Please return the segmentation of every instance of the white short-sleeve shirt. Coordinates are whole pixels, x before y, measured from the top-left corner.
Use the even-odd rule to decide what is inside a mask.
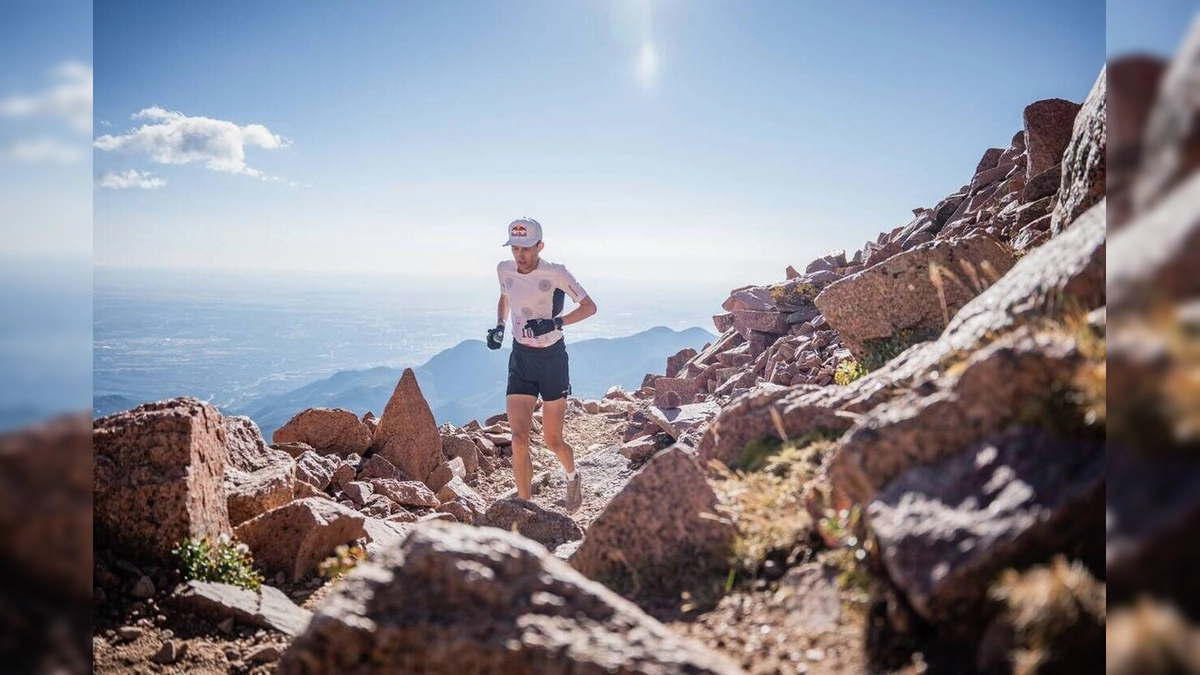
[[[506,260],[498,263],[497,272],[501,293],[508,297],[514,339],[527,346],[544,347],[552,345],[563,336],[559,329],[538,337],[528,337],[521,335],[526,320],[541,318],[550,319],[562,312],[563,296],[569,296],[576,303],[587,297],[587,293],[565,266],[540,258],[538,267],[527,274],[519,274],[515,260]]]

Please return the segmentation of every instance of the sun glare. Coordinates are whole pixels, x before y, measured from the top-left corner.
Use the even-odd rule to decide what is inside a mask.
[[[636,75],[639,82],[643,87],[650,87],[655,82],[660,65],[660,61],[658,53],[653,44],[647,43],[642,46],[636,61]]]

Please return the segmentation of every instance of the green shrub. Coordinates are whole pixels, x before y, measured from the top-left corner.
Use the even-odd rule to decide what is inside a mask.
[[[251,590],[258,590],[263,580],[261,575],[254,569],[252,557],[247,546],[241,543],[236,543],[227,535],[222,534],[215,545],[207,538],[198,539],[190,538],[176,545],[172,552],[180,559],[180,571],[185,580],[195,580],[225,583]]]
[[[851,358],[840,362],[835,371],[834,376],[835,383],[839,385],[844,386],[868,374],[867,369],[855,359]]]

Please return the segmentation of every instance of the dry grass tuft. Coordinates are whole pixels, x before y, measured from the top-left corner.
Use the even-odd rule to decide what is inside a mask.
[[[1106,672],[1110,675],[1158,675],[1192,673],[1200,672],[1200,632],[1190,626],[1180,614],[1168,606],[1144,599],[1134,606],[1115,611],[1106,628]]]
[[[830,440],[821,439],[809,442],[759,443],[763,448],[748,448],[742,468],[732,469],[715,462],[713,468],[717,478],[715,486],[719,501],[718,511],[738,528],[730,551],[730,563],[734,569],[745,575],[756,576],[769,557],[779,556],[793,563],[808,550],[808,541],[814,525],[804,506],[804,485],[815,476],[823,458],[833,445]]]
[[[1042,566],[1020,573],[1009,569],[991,589],[992,597],[1006,605],[1006,618],[1014,631],[1012,660],[1015,674],[1022,675],[1055,671],[1063,657],[1087,646],[1097,647],[1103,638],[1106,613],[1106,590],[1104,584],[1093,578],[1079,562],[1069,563],[1060,555],[1048,566]]]

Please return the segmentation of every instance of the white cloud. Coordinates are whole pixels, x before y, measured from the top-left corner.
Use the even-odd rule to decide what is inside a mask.
[[[93,73],[90,65],[72,61],[64,63],[52,71],[52,86],[44,91],[32,94],[15,95],[0,100],[0,116],[19,118],[64,120],[76,131],[90,134],[92,129],[93,95]]]
[[[151,190],[160,188],[165,185],[166,181],[147,172],[139,172],[133,168],[123,173],[107,171],[100,173],[95,182],[95,188],[100,189],[113,189],[117,190],[134,188]]]
[[[233,122],[203,117],[190,117],[178,111],[168,111],[156,105],[133,114],[131,119],[151,121],[126,134],[101,136],[94,141],[94,147],[106,151],[128,151],[145,153],[154,162],[164,164],[183,164],[201,161],[211,170],[247,175],[266,180],[280,180],[248,166],[245,161],[245,150],[248,145],[269,149],[279,149],[289,146],[291,142],[260,124],[240,126]]]
[[[36,139],[19,139],[0,151],[0,160],[10,160],[16,162],[43,162],[63,164],[73,164],[83,159],[85,155],[84,148],[76,144],[66,142],[49,137],[43,137]]]

